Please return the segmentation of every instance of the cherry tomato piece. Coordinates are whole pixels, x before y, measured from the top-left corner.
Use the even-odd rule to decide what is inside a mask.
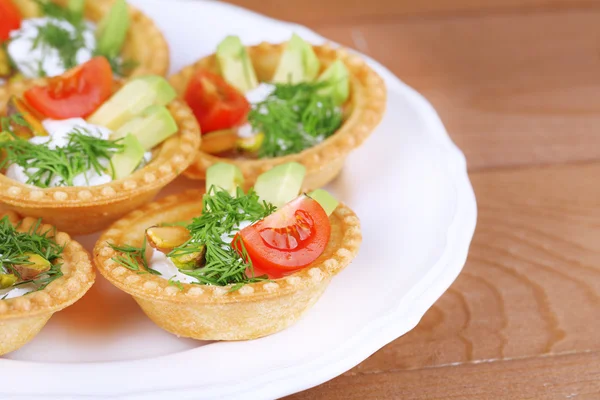
[[[185,95],[185,99],[196,117],[203,133],[221,130],[229,129],[244,123],[250,110],[250,104],[247,100],[244,95],[218,75],[203,69],[198,69],[188,85]]]
[[[112,93],[113,76],[110,64],[104,57],[95,57],[89,61],[68,71],[64,75],[49,79],[47,86],[36,86],[26,91],[24,95],[30,105],[48,118],[59,119],[85,117],[93,113]]]
[[[19,10],[14,3],[10,0],[0,0],[0,43],[4,42],[10,38],[10,32],[20,28],[22,19]]]
[[[249,257],[258,273],[266,273],[272,278],[278,278],[307,266],[316,260],[323,252],[330,238],[331,228],[329,218],[319,203],[307,196],[302,195],[266,218],[241,230],[234,239],[233,245],[240,255]]]

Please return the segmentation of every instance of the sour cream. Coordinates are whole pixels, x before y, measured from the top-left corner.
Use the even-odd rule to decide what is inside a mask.
[[[0,299],[9,299],[22,296],[35,290],[34,285],[26,284],[27,285],[22,285],[15,287],[0,290]]]
[[[249,91],[245,95],[246,99],[252,104],[256,104],[266,100],[269,95],[275,90],[275,86],[273,84],[265,83],[260,83],[257,87]],[[238,128],[238,136],[244,138],[253,136],[257,132],[253,132],[251,124],[246,123]]]
[[[90,124],[80,118],[73,118],[64,120],[44,120],[42,124],[50,136],[36,136],[28,140],[32,143],[39,144],[45,144],[51,149],[55,149],[59,147],[65,147],[68,143],[68,135],[76,130],[84,134],[107,140],[112,132],[108,128]],[[92,186],[101,185],[112,181],[111,175],[104,173],[99,174],[93,169],[91,169],[74,177],[73,182],[74,186]],[[28,177],[23,167],[12,163],[7,169],[6,176],[22,183],[27,183]],[[60,186],[61,178],[56,177],[49,186],[52,187]],[[100,160],[101,164],[103,163],[106,168],[109,164],[109,160]],[[30,173],[34,173],[37,169],[29,168]]]
[[[64,29],[71,34],[71,40],[75,40],[76,30],[74,26],[66,21],[48,17],[24,19],[20,29],[11,32],[7,50],[11,58],[20,72],[27,78],[36,78],[44,75],[50,77],[63,74],[67,70],[57,48],[53,47],[42,41],[35,46],[36,39],[39,35],[39,29],[50,25],[54,25]],[[82,33],[84,46],[78,50],[75,57],[77,64],[85,63],[93,57],[93,52],[96,46],[96,41],[94,33],[95,27],[92,23],[86,22]]]

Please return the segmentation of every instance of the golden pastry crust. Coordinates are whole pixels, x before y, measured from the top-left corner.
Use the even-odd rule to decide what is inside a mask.
[[[124,60],[132,60],[136,62],[136,66],[128,73],[128,77],[153,74],[164,76],[169,71],[169,47],[163,35],[152,20],[135,7],[129,5],[129,10],[131,23],[121,55]],[[115,0],[85,0],[85,18],[93,22],[99,22],[108,12]],[[21,10],[24,18],[36,17],[36,8],[33,0],[14,0]],[[69,0],[50,0],[63,7],[67,6]]]
[[[118,264],[112,258],[118,254],[108,244],[141,246],[146,228],[161,222],[171,222],[191,219],[201,213],[203,191],[188,191],[147,205],[116,222],[101,236],[94,249],[94,261],[101,274],[117,287],[133,296],[143,310],[157,325],[176,335],[203,340],[243,340],[257,338],[277,332],[296,322],[318,299],[333,276],[349,264],[356,255],[362,240],[359,220],[352,210],[343,205],[339,206],[330,218],[331,226],[331,238],[324,252],[313,264],[289,276],[271,281],[248,284],[234,292],[229,292],[230,288],[192,284],[182,284],[182,289],[172,285],[164,278],[148,274],[141,275]]]
[[[42,290],[11,299],[0,300],[0,355],[16,350],[35,336],[54,313],[68,307],[82,297],[89,289],[95,281],[95,274],[89,255],[81,245],[70,238],[68,234],[61,232],[56,232],[55,239],[58,244],[65,246],[62,256],[62,268],[63,276],[56,279]],[[21,222],[18,231],[28,231],[38,220],[33,218],[26,218],[22,220],[14,213],[9,211],[0,214],[0,219],[7,215],[13,224]],[[39,232],[53,231],[53,227],[47,224],[43,224],[38,228]]]
[[[304,182],[305,190],[320,188],[335,178],[339,173],[348,154],[363,143],[380,122],[385,112],[387,95],[385,83],[379,75],[369,67],[362,58],[342,48],[335,48],[328,45],[312,46],[324,69],[338,58],[344,62],[350,73],[351,97],[349,101],[349,114],[338,131],[320,144],[296,154],[276,158],[254,159],[226,159],[200,152],[192,166],[185,172],[186,176],[196,179],[204,179],[207,168],[215,163],[225,161],[237,165],[243,172],[247,187],[252,186],[259,175],[277,165],[294,161],[302,164],[308,169]],[[286,44],[276,44],[262,43],[256,46],[247,47],[248,53],[255,69],[259,81],[269,81],[273,75]],[[182,97],[190,80],[197,68],[203,68],[218,73],[219,68],[214,54],[202,59],[192,65],[188,66],[169,78],[171,83]]]
[[[152,200],[161,189],[174,179],[191,164],[200,145],[200,132],[196,119],[185,103],[175,99],[168,107],[180,130],[154,149],[152,162],[124,179],[116,180],[103,185],[87,187],[62,187],[42,189],[34,186],[23,184],[0,174],[0,203],[4,203],[9,208],[23,215],[42,218],[59,229],[74,234],[84,234],[101,230],[120,217]],[[37,79],[24,84],[19,82],[0,88],[0,115],[4,114],[7,102],[11,95],[20,95],[31,86],[45,83],[45,79]]]

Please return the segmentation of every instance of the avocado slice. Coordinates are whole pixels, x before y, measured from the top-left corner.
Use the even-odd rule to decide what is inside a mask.
[[[127,4],[125,0],[116,0],[109,11],[99,23],[96,32],[96,37],[97,41],[96,52],[109,58],[113,58],[119,55],[124,43],[130,23],[128,8]]]
[[[92,124],[103,126],[114,131],[118,129],[131,119],[140,115],[150,106],[154,105],[159,106],[164,106],[171,102],[176,97],[176,93],[172,86],[163,77],[153,75],[136,78],[131,80],[126,84],[87,119]]]
[[[308,194],[308,196],[319,203],[324,210],[329,217],[339,204],[338,200],[333,197],[330,193],[323,189],[318,189]]]
[[[318,78],[318,82],[327,82],[327,85],[319,90],[319,94],[332,97],[336,105],[341,105],[348,99],[350,90],[349,73],[347,68],[341,60],[337,60],[329,66]]]
[[[228,36],[217,46],[216,57],[220,67],[221,74],[227,82],[242,92],[246,92],[255,88],[259,85],[254,68],[248,55],[246,50],[238,36]]]
[[[41,256],[37,254],[31,253],[25,253],[22,255],[27,256],[28,263],[24,264],[16,264],[12,266],[14,269],[20,276],[22,280],[30,280],[47,271],[50,269],[51,265],[50,261]]]
[[[6,289],[12,286],[16,283],[18,279],[16,275],[12,274],[6,274],[2,273],[4,274],[0,274],[0,289]]]
[[[111,164],[113,173],[113,179],[122,179],[130,175],[138,167],[144,156],[145,150],[143,146],[140,142],[137,137],[132,134],[127,134],[120,143],[124,146],[123,151],[114,155],[111,160]]]
[[[67,7],[71,21],[75,22],[79,22],[83,20],[85,5],[85,0],[69,0]]]
[[[281,207],[298,196],[306,173],[306,168],[301,164],[294,162],[290,162],[275,167],[259,176],[256,181],[254,188],[260,199],[272,204],[277,207]]]
[[[296,34],[293,34],[286,47],[282,55],[275,73],[272,80],[277,83],[285,83],[296,84],[302,82],[314,80],[317,76],[320,68],[320,62],[313,50],[312,46]]]
[[[243,185],[244,179],[242,172],[238,167],[232,164],[224,163],[216,163],[207,169],[206,174],[206,192],[210,191],[211,187],[214,186],[222,189],[228,192],[230,195],[235,197],[237,193],[237,187]]]
[[[168,138],[178,131],[178,127],[170,112],[166,107],[154,105],[147,108],[140,117],[136,117],[125,124],[111,135],[111,139],[114,140],[125,137],[129,134],[134,135],[139,141],[144,150],[148,151]]]

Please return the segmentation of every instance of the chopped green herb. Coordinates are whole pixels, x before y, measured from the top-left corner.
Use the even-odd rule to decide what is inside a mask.
[[[259,152],[259,157],[275,157],[298,153],[307,148],[313,147],[334,133],[340,126],[342,122],[342,110],[336,105],[331,97],[318,95],[319,90],[330,83],[325,82],[312,83],[303,82],[298,84],[276,84],[275,89],[265,100],[254,105],[248,117],[254,131],[264,133],[265,137]]]
[[[17,276],[20,279],[13,285],[33,284],[36,288],[36,290],[40,290],[62,275],[60,259],[64,248],[56,243],[53,238],[55,234],[54,230],[43,232],[38,232],[42,222],[38,220],[26,233],[17,231],[18,227],[13,226],[7,216],[0,220],[0,273],[4,274],[9,273]],[[50,269],[31,280],[22,280],[20,275],[13,265],[25,265],[32,264],[25,253],[37,254],[52,263]]]
[[[149,267],[148,261],[146,258],[146,248],[147,244],[145,239],[141,248],[128,245],[120,246],[116,246],[109,243],[110,248],[122,254],[112,258],[113,261],[130,270],[135,271],[139,274],[147,274],[160,275],[159,272]],[[140,263],[142,268],[144,269],[140,269]]]
[[[11,123],[26,124],[23,118],[18,115],[0,118],[0,125],[2,129],[0,136],[0,148],[6,154],[0,164],[0,168],[4,168],[11,164],[15,164],[24,168],[24,172],[28,178],[27,183],[43,188],[50,187],[52,183],[58,186],[73,186],[75,177],[91,169],[100,175],[107,169],[102,163],[110,164],[110,160],[113,155],[123,151],[123,146],[119,140],[114,141],[101,139],[93,136],[88,136],[88,131],[78,128],[68,135],[69,140],[66,146],[53,149],[44,144],[35,144],[15,135],[11,129]]]
[[[176,277],[174,276],[170,278],[168,282],[170,286],[174,286],[178,288],[180,292],[184,290],[183,284],[178,280],[174,279]]]

